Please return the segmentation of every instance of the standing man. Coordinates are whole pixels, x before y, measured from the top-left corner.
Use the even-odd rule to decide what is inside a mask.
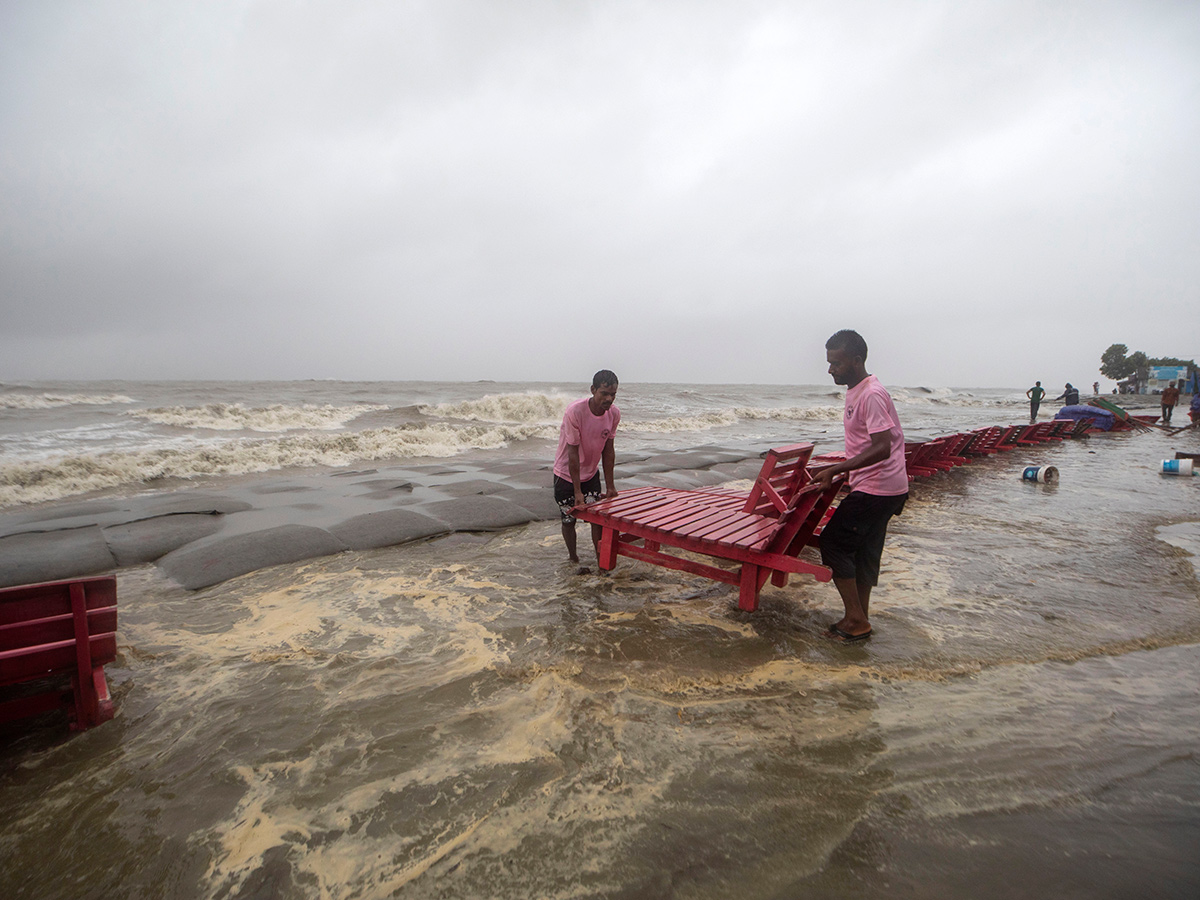
[[[1041,385],[1040,381],[1036,381],[1034,386],[1027,391],[1027,396],[1030,400],[1030,420],[1031,424],[1035,422],[1040,404],[1045,392]]]
[[[821,562],[830,568],[845,609],[845,615],[828,629],[827,637],[843,642],[862,641],[872,634],[868,613],[871,590],[877,583],[888,520],[902,511],[908,496],[908,480],[905,462],[905,440],[892,398],[876,378],[866,372],[867,343],[856,331],[840,330],[826,342],[828,370],[836,384],[846,386],[844,417],[846,459],[820,472],[816,479],[826,489],[837,474],[848,472],[849,494],[843,499],[820,534]]]
[[[1164,389],[1161,395],[1161,407],[1163,423],[1170,424],[1172,416],[1173,410],[1178,401],[1180,393],[1176,386],[1176,382],[1172,381],[1166,389]]]
[[[563,537],[572,563],[578,563],[576,535],[576,518],[571,514],[574,507],[598,501],[601,497],[600,469],[602,465],[606,489],[603,499],[616,497],[618,493],[614,486],[614,436],[620,420],[620,411],[614,404],[618,388],[618,378],[611,370],[600,370],[594,375],[590,397],[573,402],[567,408],[563,416],[554,467],[554,495],[560,510]],[[597,553],[602,530],[600,526],[592,525],[592,540]]]

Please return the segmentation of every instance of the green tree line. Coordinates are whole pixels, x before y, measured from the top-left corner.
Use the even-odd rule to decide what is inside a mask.
[[[1113,343],[1101,356],[1100,373],[1115,381],[1120,381],[1136,374],[1142,380],[1150,367],[1157,366],[1185,366],[1195,370],[1196,366],[1195,361],[1169,357],[1149,358],[1141,351],[1129,352],[1126,344]]]

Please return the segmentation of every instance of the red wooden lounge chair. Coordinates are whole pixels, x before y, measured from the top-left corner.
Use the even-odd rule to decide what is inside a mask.
[[[1076,420],[1070,419],[1055,419],[1051,421],[1052,428],[1049,433],[1051,437],[1061,440],[1068,438],[1075,437]]]
[[[576,518],[602,526],[599,566],[605,571],[614,568],[618,556],[625,556],[739,586],[739,607],[749,612],[757,609],[759,593],[769,576],[775,586],[786,586],[788,574],[808,574],[823,582],[831,579],[829,568],[797,558],[802,548],[814,542],[814,533],[841,486],[840,476],[826,491],[819,490],[806,469],[814,445],[806,443],[770,450],[750,493],[706,490],[695,491],[652,487],[629,490],[615,498],[575,509]],[[663,552],[665,546],[739,564],[735,570],[721,568]]]
[[[918,477],[930,477],[940,470],[930,462],[937,445],[933,442],[905,442],[905,460],[906,470],[910,481]]]
[[[997,426],[990,426],[974,430],[972,439],[960,452],[970,457],[989,456],[999,451],[996,444],[1004,430]]]
[[[0,688],[30,682],[30,686],[6,692],[17,697],[0,702],[0,723],[66,707],[72,730],[82,730],[113,718],[113,707],[102,667],[116,658],[116,580],[113,575],[0,589]],[[60,682],[63,675],[71,675],[71,690],[63,690]]]
[[[1050,440],[1062,440],[1051,436],[1051,430],[1053,426],[1053,420],[1045,420],[1024,427],[1018,434],[1013,442],[1019,445],[1034,445],[1046,442]]]
[[[1001,433],[996,440],[994,447],[998,450],[1003,450],[1005,451],[1015,449],[1019,446],[1015,441],[1022,432],[1031,426],[1025,425],[1013,425],[1009,426],[1001,426]]]
[[[972,440],[974,436],[972,432],[962,432],[944,436],[940,439],[943,443],[944,458],[955,466],[964,465],[969,461],[964,453],[964,449]]]

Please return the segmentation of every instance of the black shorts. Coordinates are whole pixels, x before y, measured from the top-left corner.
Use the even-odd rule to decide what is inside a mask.
[[[555,474],[554,479],[554,494],[556,502],[559,506],[562,523],[569,525],[575,525],[576,519],[570,512],[575,507],[574,487],[572,482]],[[601,479],[599,469],[589,480],[581,483],[581,487],[585,503],[595,503],[601,498]]]
[[[879,569],[888,523],[891,517],[902,512],[908,495],[883,496],[854,491],[843,499],[821,532],[819,539],[822,562],[831,569],[835,578],[853,578],[858,582],[873,586],[878,584]]]

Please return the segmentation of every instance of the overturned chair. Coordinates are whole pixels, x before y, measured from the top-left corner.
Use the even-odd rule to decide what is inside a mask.
[[[841,478],[822,491],[806,469],[814,447],[808,442],[770,450],[750,493],[719,489],[688,490],[650,487],[630,489],[615,498],[575,509],[576,518],[602,527],[599,566],[611,571],[620,555],[739,586],[739,608],[750,612],[758,608],[758,595],[769,577],[775,586],[786,586],[788,574],[808,574],[820,581],[830,581],[831,573],[827,567],[797,558],[804,547],[813,544],[826,512],[841,486]],[[664,552],[664,546],[738,564],[737,568],[727,569]]]

